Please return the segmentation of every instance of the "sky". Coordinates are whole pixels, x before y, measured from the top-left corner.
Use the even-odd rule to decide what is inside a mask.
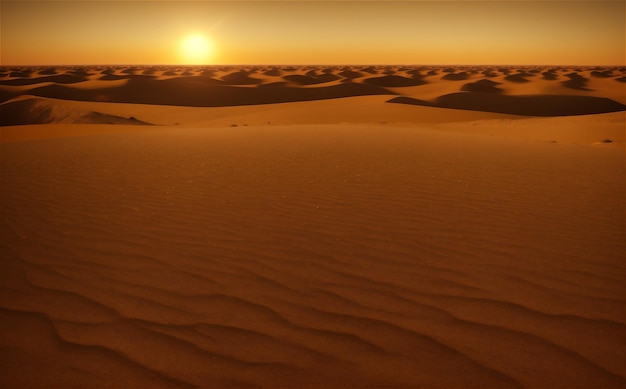
[[[140,65],[173,64],[229,65],[244,64],[445,64],[561,65],[623,65],[625,61],[625,1],[615,1],[284,1],[149,1],[145,0],[107,1],[74,0],[62,1],[0,0],[0,65],[90,65],[127,64]]]

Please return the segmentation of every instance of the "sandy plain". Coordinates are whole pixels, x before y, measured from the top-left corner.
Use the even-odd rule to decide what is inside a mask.
[[[624,144],[624,68],[524,67],[260,66],[256,67],[108,67],[4,68],[0,71],[1,201],[0,381],[3,387],[173,387],[370,388],[379,387],[444,388],[620,388],[626,386]]]

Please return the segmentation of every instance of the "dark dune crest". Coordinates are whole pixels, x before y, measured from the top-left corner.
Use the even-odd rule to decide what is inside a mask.
[[[466,80],[470,77],[469,73],[465,72],[460,72],[458,73],[450,73],[443,76],[442,79],[446,80],[455,81],[459,81]]]
[[[51,67],[44,69],[39,72],[40,75],[54,75],[59,73],[57,71],[55,67]]]
[[[91,70],[89,70],[82,68],[79,67],[71,70],[67,72],[67,74],[79,77],[87,77],[91,75],[92,75]]]
[[[136,68],[128,68],[121,71],[122,75],[123,74],[133,75],[138,74],[140,73],[140,69]]]
[[[263,73],[264,75],[269,76],[281,76],[282,74],[281,70],[278,68],[271,68]]]
[[[292,83],[299,85],[313,85],[318,84],[324,82],[314,77],[306,75],[294,74],[292,75],[287,75],[282,78]]]
[[[110,102],[205,107],[231,106],[317,100],[364,95],[395,95],[386,88],[411,87],[439,81],[428,77],[434,76],[443,80],[460,81],[466,80],[457,91],[479,94],[476,102],[469,104],[469,109],[492,112],[536,112],[535,108],[506,108],[516,97],[502,97],[502,101],[485,100],[480,94],[502,95],[504,88],[487,78],[498,76],[505,80],[508,95],[517,95],[515,84],[529,83],[539,79],[558,80],[564,87],[581,91],[591,91],[587,86],[591,79],[611,78],[618,82],[625,82],[616,68],[590,67],[578,69],[552,67],[434,66],[307,66],[296,67],[274,66],[226,66],[196,67],[174,66],[102,66],[90,68],[83,67],[29,68],[3,68],[5,75],[0,82],[0,103],[22,95],[27,95],[79,101]],[[607,103],[599,103],[603,90],[593,94],[595,100],[589,101],[590,107],[581,107],[581,114],[619,109]],[[461,97],[442,97],[440,101],[429,101],[433,106],[466,106]],[[565,101],[577,108],[582,101],[574,101],[575,97],[564,97],[556,102],[558,107],[553,110],[557,115],[572,111],[564,106]],[[411,104],[421,100],[419,89],[415,89],[406,103]],[[536,97],[525,96],[518,103],[535,104]],[[544,98],[553,103],[554,96]],[[553,112],[546,108],[540,112]],[[105,81],[125,81],[109,83]],[[42,75],[54,72],[58,74]]]
[[[501,84],[501,83],[493,81],[487,79],[483,79],[472,83],[464,84],[461,89],[463,91],[473,92],[492,93],[501,93],[504,91],[496,86]]]
[[[219,80],[209,78],[189,77],[184,77],[161,80],[146,79],[145,76],[134,76],[124,85],[116,87],[89,89],[80,89],[54,84],[31,89],[28,94],[43,97],[70,100],[166,105],[204,107],[248,105],[317,100],[366,95],[394,95],[395,93],[384,88],[373,85],[349,82],[337,85],[312,88],[289,87],[277,85],[259,86],[253,88],[225,85],[221,85]]]
[[[202,70],[199,74],[199,76],[214,77],[216,73],[214,70],[210,69],[204,69],[206,70]]]
[[[220,78],[223,82],[233,85],[253,85],[262,83],[262,80],[252,77],[250,77],[250,73],[246,71],[238,71],[226,75]]]
[[[128,75],[122,75],[110,74],[106,74],[98,78],[99,80],[106,81],[112,81],[124,79],[128,79],[129,78]]]
[[[554,80],[558,79],[558,76],[555,72],[551,71],[547,71],[542,73],[541,73],[544,79],[549,80]]]
[[[49,82],[61,84],[71,84],[86,81],[87,77],[68,74],[60,74],[58,75],[53,75],[40,77],[26,78],[21,78],[6,80],[0,80],[0,85],[13,86],[19,86],[32,85],[40,83]]]
[[[341,77],[333,73],[329,72],[324,72],[324,73],[317,75],[316,78],[324,83],[326,82],[330,82],[335,81],[341,79]]]
[[[270,87],[268,88],[277,87],[290,87],[289,84],[289,82],[283,81],[275,81],[277,82],[273,82],[261,84],[257,85],[257,88],[263,88]]]
[[[33,70],[29,69],[24,69],[22,70],[14,70],[10,71],[9,76],[9,77],[16,78],[24,78],[29,77],[33,74]]]
[[[520,83],[527,83],[531,81],[526,78],[532,75],[525,73],[517,73],[515,74],[511,74],[504,77],[504,79],[511,82]]]
[[[421,78],[416,76],[411,78],[395,75],[386,75],[388,76],[383,76],[364,79],[363,83],[384,87],[403,87],[416,86],[423,85],[427,83]]]
[[[564,75],[570,79],[561,83],[565,87],[573,89],[588,91],[591,90],[586,87],[588,79],[580,75],[576,72],[575,72]]]
[[[52,115],[52,107],[49,105],[44,105],[38,104],[38,100],[32,99],[1,103],[0,106],[0,126],[20,125],[29,124],[46,124],[54,122]]]
[[[364,76],[363,73],[353,70],[349,68],[346,68],[337,74],[340,76],[346,79],[350,80],[362,77]]]
[[[132,116],[127,118],[121,116],[106,114],[99,112],[93,111],[82,115],[74,122],[78,124],[84,123],[87,124],[115,124],[138,125],[153,125],[155,124],[144,121],[138,119]]]
[[[302,75],[298,74],[290,75],[283,76],[283,79],[298,85],[312,85],[330,82],[340,78],[336,76],[331,74],[322,74],[318,75],[313,73],[313,75]]]
[[[491,78],[499,76],[497,75],[499,74],[492,69],[487,69],[481,72],[485,77],[489,77]]]
[[[93,111],[85,112],[66,112],[62,110],[56,110],[54,102],[48,102],[44,100],[35,98],[8,102],[0,104],[0,126],[59,123],[84,124],[115,124],[138,125],[152,125],[152,123],[147,122],[131,117],[127,118]]]
[[[387,99],[387,103],[405,104],[410,105],[414,105],[432,107],[439,107],[438,105],[432,102],[426,100],[422,100],[406,96],[399,96],[388,100]]]
[[[424,76],[422,73],[422,69],[410,69],[405,72],[410,75],[412,76],[410,77],[419,78],[423,78]]]
[[[369,67],[365,67],[361,69],[362,72],[374,75],[378,74],[378,72],[374,67],[370,66]]]
[[[594,70],[589,74],[593,77],[600,78],[610,78],[614,76],[613,71],[611,70]]]
[[[626,106],[611,99],[589,96],[565,95],[536,95],[514,96],[480,92],[460,92],[441,96],[433,101],[427,101],[405,97],[399,97],[388,100],[388,102],[406,104],[446,108],[470,110],[528,116],[565,116],[617,112],[626,110]]]

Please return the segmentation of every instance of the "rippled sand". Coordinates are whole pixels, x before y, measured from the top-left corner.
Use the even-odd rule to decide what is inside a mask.
[[[568,145],[406,127],[310,125],[212,129],[170,129],[9,143],[2,146],[2,377],[7,386],[220,387],[620,387],[624,385],[624,215],[623,150],[615,147]]]

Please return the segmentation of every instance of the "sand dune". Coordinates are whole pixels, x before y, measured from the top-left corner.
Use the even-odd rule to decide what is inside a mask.
[[[507,75],[505,78],[505,80],[518,83],[523,83],[530,82],[530,80],[526,78],[533,75],[528,73],[520,72],[522,73],[518,73]]]
[[[2,387],[202,388],[626,388],[626,342],[624,114],[623,68],[342,66],[278,67],[127,67],[2,69],[0,81],[0,207],[0,380]],[[442,79],[457,74],[461,80]]]
[[[490,93],[501,93],[504,91],[496,86],[502,83],[500,83],[486,79],[482,79],[475,82],[471,83],[464,84],[461,89],[463,91],[473,92]]]
[[[248,72],[242,71],[237,71],[226,75],[221,78],[225,83],[232,85],[246,85],[257,84],[261,83],[261,80],[250,76]]]
[[[570,79],[562,82],[562,85],[573,89],[588,90],[588,88],[586,87],[588,79],[582,76],[575,72],[568,74],[564,76]]]
[[[626,105],[626,99],[619,81],[623,76],[623,71],[617,68],[596,68],[570,69],[527,67],[529,68],[449,67],[354,67],[276,67],[272,68],[254,67],[219,67],[199,69],[185,68],[112,68],[87,71],[83,69],[27,69],[5,72],[5,76],[0,78],[0,98],[4,101],[23,94],[37,95],[43,97],[90,101],[101,99],[118,102],[195,106],[218,106],[272,103],[291,101],[307,101],[312,99],[333,98],[375,93],[392,94],[398,93],[422,100],[431,100],[438,89],[444,92],[433,97],[440,97],[446,94],[480,87],[476,85],[465,87],[468,83],[475,83],[486,77],[500,83],[505,94],[517,95],[528,94],[578,95],[610,98]],[[264,100],[260,92],[248,87],[267,85],[286,88],[280,94],[286,96],[283,100],[275,96]],[[336,87],[339,83],[358,84],[350,86],[353,90],[348,93],[321,89],[327,87]],[[128,84],[123,87],[113,84],[107,85],[102,82],[127,80]],[[365,89],[363,85],[394,89],[393,93],[383,90]],[[83,87],[96,79],[102,83],[91,87]],[[308,89],[320,88],[314,92],[298,90],[299,86]],[[90,92],[73,90],[78,85]],[[469,81],[459,86],[453,81]],[[55,75],[43,75],[44,70],[47,74],[54,71]],[[10,88],[19,86],[25,87],[18,90]],[[211,85],[222,87],[216,88],[207,88]],[[443,81],[451,84],[444,87]]]
[[[61,75],[54,75],[31,78],[17,78],[6,80],[0,80],[0,85],[29,85],[48,82],[62,84],[71,84],[80,82],[88,80],[84,77],[67,74]]]
[[[445,80],[458,81],[462,80],[466,80],[469,78],[469,74],[466,72],[460,72],[458,73],[449,73],[443,76],[442,79]]]
[[[547,71],[542,73],[543,78],[547,79],[548,80],[554,80],[558,79],[558,75],[555,72],[551,71]]]
[[[495,94],[491,91],[483,92],[465,92],[449,94],[441,96],[432,102],[406,97],[398,97],[388,100],[392,103],[412,104],[445,108],[463,109],[531,116],[557,116],[580,115],[624,111],[626,106],[609,99],[590,96],[562,95],[544,95],[510,96]]]
[[[311,85],[331,82],[342,78],[332,73],[321,73],[323,74],[307,75],[294,74],[292,75],[287,75],[282,78],[288,81],[295,83],[299,85]]]
[[[385,76],[368,78],[364,79],[364,83],[385,87],[401,87],[422,85],[426,83],[424,80],[418,77],[409,78],[401,76],[395,75],[389,75]]]
[[[350,80],[353,79],[363,77],[363,73],[347,68],[346,68],[344,69],[337,74],[340,75],[340,76]]]
[[[135,76],[122,86],[86,89],[56,84],[41,86],[28,90],[28,94],[51,98],[82,101],[106,101],[110,102],[191,106],[229,106],[278,103],[282,102],[314,100],[377,94],[392,95],[396,93],[377,86],[357,83],[346,83],[315,88],[296,88],[279,85],[256,88],[244,88],[236,86],[224,85],[212,78],[188,77],[154,80],[145,76]]]
[[[151,123],[139,120],[131,116],[127,118],[95,111],[89,111],[76,109],[74,105],[56,101],[50,101],[46,99],[29,98],[6,102],[0,105],[0,117],[2,117],[2,121],[0,125],[5,126],[36,124],[64,123],[79,124],[121,124],[150,125]]]

